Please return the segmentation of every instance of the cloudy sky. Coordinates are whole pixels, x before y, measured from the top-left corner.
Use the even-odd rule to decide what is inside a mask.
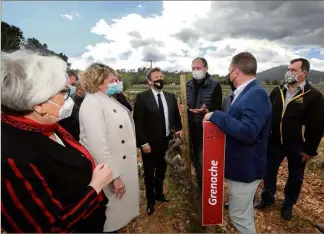
[[[30,2],[7,2],[2,3],[2,20],[10,24],[20,27],[26,37],[35,37],[55,51],[64,53],[68,55],[73,68],[85,69],[92,61],[100,61],[108,64],[116,68],[133,69],[150,66],[148,60],[154,60],[153,65],[172,71],[190,70],[192,59],[198,56],[203,56],[208,60],[210,73],[222,75],[226,74],[231,57],[237,53],[244,51],[248,51],[254,54],[258,61],[258,72],[279,65],[287,65],[290,59],[298,57],[305,57],[310,60],[312,69],[324,71],[324,1],[286,1],[282,2],[266,1],[237,2],[233,1],[170,1],[88,2],[84,1]]]

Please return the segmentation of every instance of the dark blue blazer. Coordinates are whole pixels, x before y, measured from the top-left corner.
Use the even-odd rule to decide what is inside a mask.
[[[227,113],[217,111],[212,114],[210,121],[218,126],[226,135],[225,168],[225,178],[240,182],[249,183],[261,178],[265,177],[266,169],[267,147],[271,122],[271,117],[272,109],[270,100],[265,89],[254,80],[246,87],[236,99],[230,108]]]

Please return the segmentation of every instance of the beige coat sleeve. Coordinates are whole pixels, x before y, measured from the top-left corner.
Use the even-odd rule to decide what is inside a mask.
[[[99,101],[94,99],[84,104],[81,114],[80,115],[80,124],[82,124],[86,138],[86,147],[92,155],[94,159],[97,164],[104,163],[109,165],[112,169],[113,179],[115,179],[121,175],[120,168],[120,164],[118,163],[118,159],[111,154],[111,150],[109,148],[108,133],[109,129],[107,129],[108,124],[105,122],[110,120],[109,118],[104,116],[104,112],[101,106]]]

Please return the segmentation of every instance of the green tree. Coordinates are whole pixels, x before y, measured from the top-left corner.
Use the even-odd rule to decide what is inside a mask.
[[[69,63],[68,62],[68,58],[65,54],[61,53],[56,53],[48,48],[47,44],[45,43],[42,44],[38,39],[34,38],[28,38],[28,39],[24,41],[23,46],[25,49],[34,51],[39,52],[44,55],[56,56],[59,57],[66,62],[69,68],[70,68],[71,64]]]
[[[10,25],[5,22],[1,22],[1,50],[6,52],[18,50],[24,40],[23,33],[20,28],[16,27],[17,26]]]
[[[24,38],[23,33],[20,28],[13,25],[9,25],[9,24],[5,22],[1,22],[1,50],[7,52],[15,51],[16,50],[21,49],[25,49],[41,53],[41,54],[46,55],[57,56],[64,60],[67,64],[69,68],[71,65],[68,61],[68,57],[63,53],[57,53],[49,49],[46,43],[41,43],[38,39],[34,38],[30,38],[26,39]]]

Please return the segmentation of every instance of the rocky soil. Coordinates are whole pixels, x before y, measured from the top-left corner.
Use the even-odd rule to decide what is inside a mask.
[[[157,233],[202,232],[218,232],[235,233],[235,229],[231,224],[229,219],[227,210],[224,211],[224,222],[221,226],[204,228],[200,224],[200,196],[196,187],[189,188],[185,182],[185,177],[177,175],[174,171],[168,170],[165,183],[165,194],[172,200],[168,203],[156,203],[155,212],[152,216],[147,216],[146,211],[145,188],[142,175],[141,178],[141,209],[140,216],[136,218],[121,231],[129,233]],[[324,143],[323,140],[320,149],[320,155],[308,163],[304,182],[299,200],[293,211],[293,217],[291,221],[282,221],[280,218],[280,210],[283,199],[283,191],[288,174],[287,169],[287,163],[285,160],[280,169],[278,177],[278,190],[276,203],[270,208],[264,211],[255,210],[255,215],[257,231],[259,233],[320,233],[313,225],[316,223],[324,225]],[[259,201],[262,184],[260,186],[257,192],[255,202]],[[225,187],[225,201],[227,200]],[[142,170],[140,167],[140,173],[142,174]],[[139,162],[141,161],[139,156]]]

